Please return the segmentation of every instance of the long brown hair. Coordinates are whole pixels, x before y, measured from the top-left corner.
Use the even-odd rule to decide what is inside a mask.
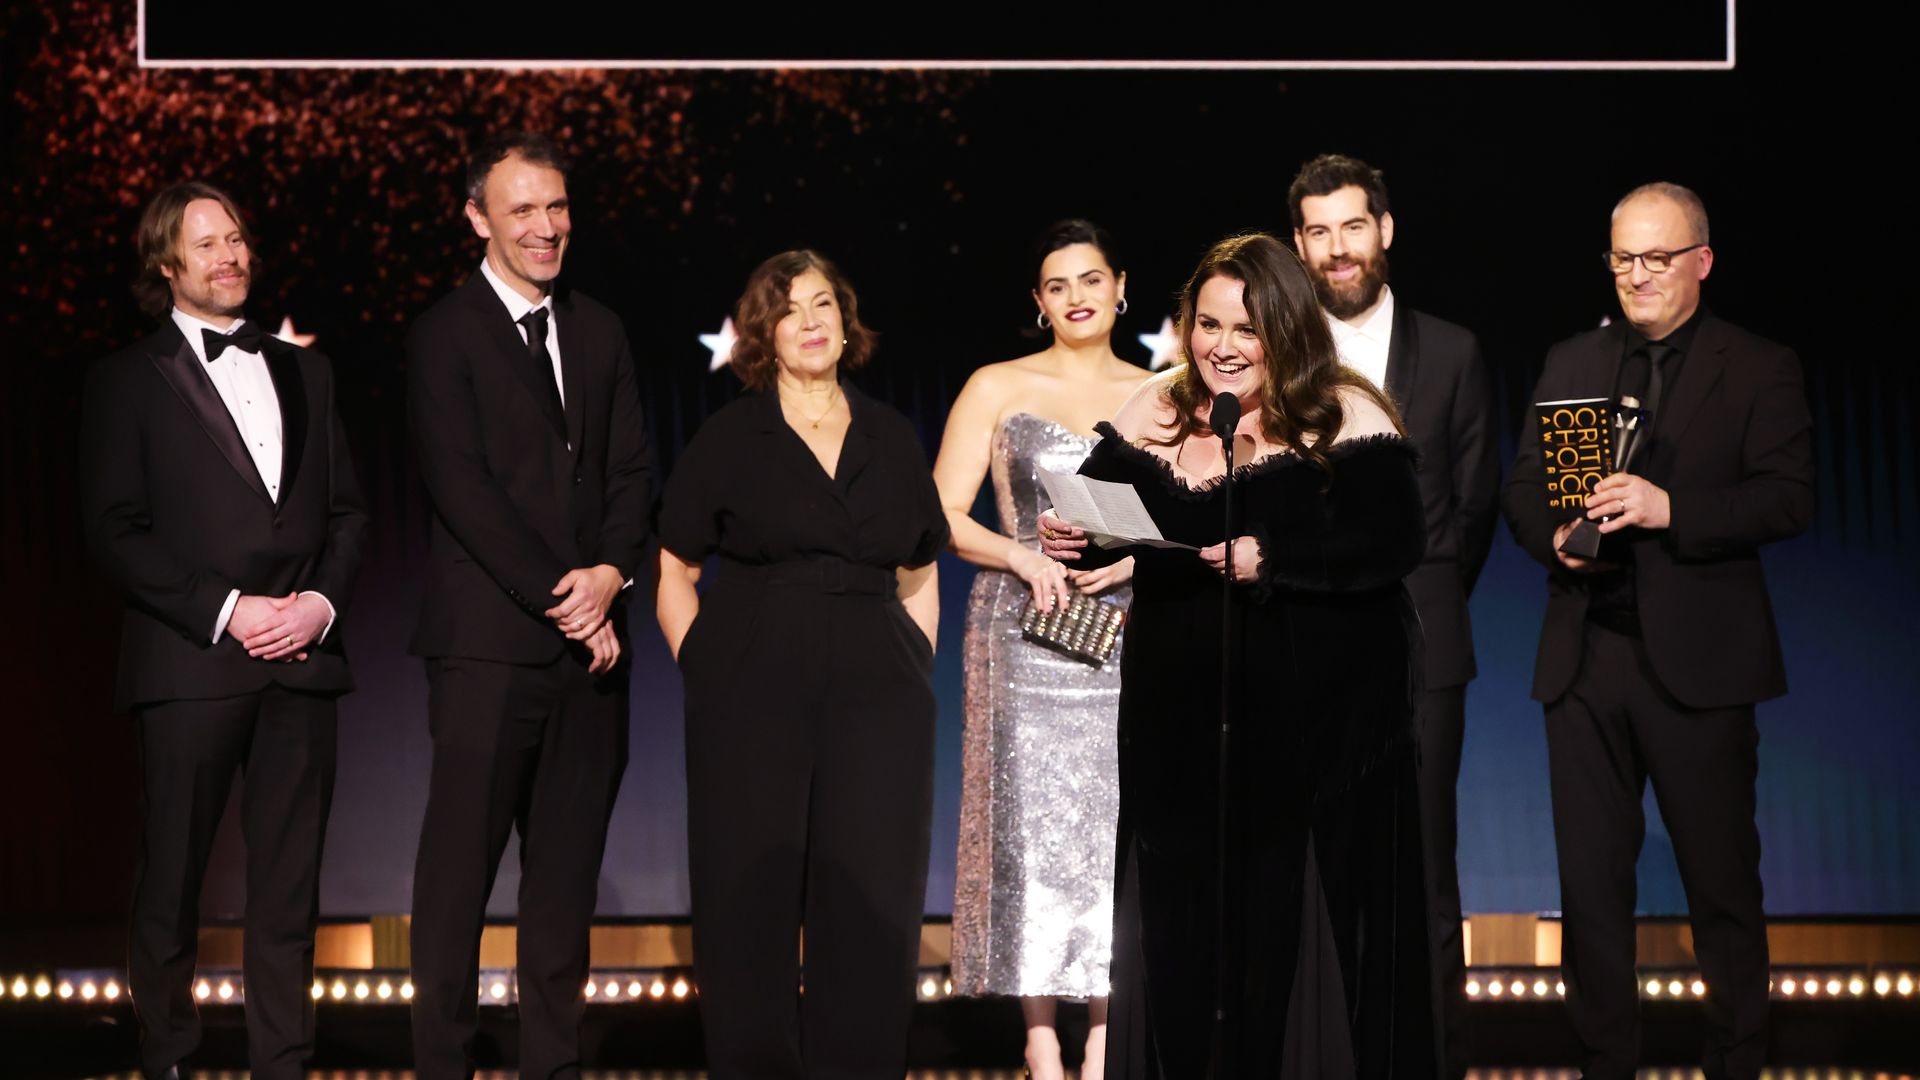
[[[1267,439],[1290,449],[1323,469],[1328,467],[1324,448],[1342,427],[1345,417],[1338,391],[1344,387],[1365,395],[1379,406],[1403,433],[1404,428],[1391,401],[1362,375],[1342,366],[1310,279],[1290,248],[1268,234],[1247,234],[1227,238],[1210,247],[1181,292],[1177,335],[1180,361],[1185,365],[1167,392],[1178,416],[1174,433],[1158,444],[1170,446],[1196,434],[1215,434],[1197,414],[1212,401],[1190,349],[1198,294],[1207,281],[1220,276],[1243,283],[1245,306],[1264,355],[1259,427]]]
[[[203,199],[218,202],[236,224],[248,251],[250,273],[258,278],[259,259],[250,230],[236,203],[225,192],[205,182],[191,180],[174,184],[155,195],[143,212],[136,233],[136,243],[141,265],[132,289],[141,308],[150,315],[163,318],[172,307],[172,291],[166,270],[178,271],[182,267],[181,232],[186,210],[192,202]]]
[[[810,271],[817,271],[829,281],[841,312],[845,344],[837,366],[841,372],[858,369],[870,355],[878,336],[859,320],[856,295],[849,281],[831,261],[814,251],[803,249],[784,252],[768,258],[753,271],[734,311],[736,339],[729,364],[748,389],[761,390],[773,385],[776,376],[775,327],[788,314],[792,281]]]

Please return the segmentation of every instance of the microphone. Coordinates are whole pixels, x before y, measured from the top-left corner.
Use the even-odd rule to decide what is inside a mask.
[[[1209,427],[1222,439],[1229,469],[1231,468],[1231,462],[1234,430],[1238,423],[1241,415],[1241,406],[1236,395],[1230,392],[1223,392],[1214,399],[1210,414]]]

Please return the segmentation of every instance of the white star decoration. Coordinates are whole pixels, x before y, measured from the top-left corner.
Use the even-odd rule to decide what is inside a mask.
[[[287,316],[273,336],[301,348],[309,348],[313,346],[316,340],[316,335],[298,333],[290,316]]]
[[[698,335],[702,345],[712,351],[709,372],[717,372],[729,364],[736,337],[732,321],[730,317],[724,319],[720,330],[716,333]]]
[[[1178,343],[1173,320],[1168,316],[1157,333],[1138,335],[1138,340],[1151,351],[1152,355],[1148,369],[1157,371],[1170,366],[1178,358]]]

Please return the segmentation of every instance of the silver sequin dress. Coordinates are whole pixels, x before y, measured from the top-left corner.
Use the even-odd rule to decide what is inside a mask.
[[[1031,590],[1012,573],[982,569],[974,579],[967,612],[962,794],[953,917],[952,974],[955,993],[1085,998],[1108,995],[1111,950],[1115,833],[1118,805],[1116,733],[1120,678],[1119,651],[1099,670],[1023,640],[1018,622]],[[1094,441],[1034,415],[1019,413],[1005,419],[992,439],[991,476],[1002,531],[1037,549],[1038,516],[1049,504],[1037,471],[1075,472]],[[1126,606],[1130,589],[1120,588],[1099,598]]]

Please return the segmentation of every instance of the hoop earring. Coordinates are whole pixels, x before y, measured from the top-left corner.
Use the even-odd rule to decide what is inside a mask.
[[[1051,330],[1052,324],[1044,312],[1039,312],[1036,316],[1036,321],[1037,327],[1041,330]]]
[[[1127,312],[1128,308],[1128,304],[1126,298],[1122,297],[1119,302],[1116,308],[1116,315],[1124,316]]]

